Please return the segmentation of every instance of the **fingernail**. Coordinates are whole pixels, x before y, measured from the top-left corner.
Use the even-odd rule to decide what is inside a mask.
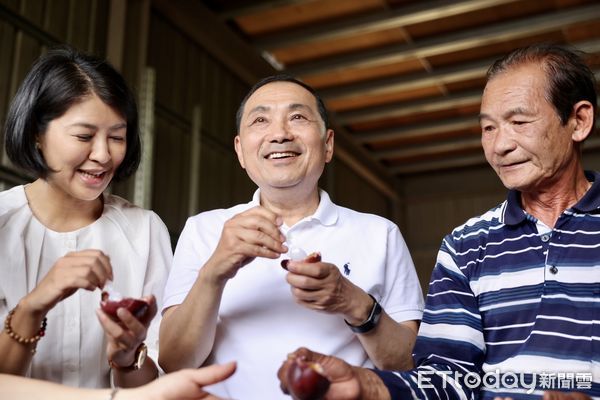
[[[287,267],[290,260],[289,259],[285,259],[281,261],[281,267],[286,270],[288,270],[288,267]]]

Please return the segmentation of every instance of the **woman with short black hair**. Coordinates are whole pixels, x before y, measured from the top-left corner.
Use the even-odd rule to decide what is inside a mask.
[[[144,359],[148,347],[156,360],[159,319],[153,320],[162,298],[162,292],[172,256],[168,231],[156,213],[139,208],[116,196],[103,194],[111,181],[126,178],[135,172],[139,164],[141,152],[136,102],[122,76],[106,61],[64,47],[52,50],[36,61],[15,96],[7,116],[5,131],[5,149],[12,162],[35,176],[34,182],[0,193],[0,253],[3,258],[0,268],[0,316],[4,321],[4,328],[0,335],[0,372],[25,375],[81,387],[109,387],[111,374],[117,386],[136,386],[147,382],[158,376],[157,368],[151,358]],[[148,303],[146,314],[136,317],[123,307],[112,317],[98,309],[101,291],[110,280],[116,290],[127,297],[143,297]]]

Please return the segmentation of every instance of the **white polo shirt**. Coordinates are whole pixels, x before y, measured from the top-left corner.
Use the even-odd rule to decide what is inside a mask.
[[[290,399],[280,391],[276,373],[287,354],[299,347],[304,346],[316,351],[337,356],[354,365],[373,366],[356,336],[345,324],[342,316],[314,311],[296,304],[285,278],[287,272],[279,265],[284,256],[276,260],[257,258],[245,266],[227,283],[222,297],[215,342],[209,363],[219,363],[238,360],[237,372],[227,380],[208,389],[213,393],[224,397],[238,399]],[[385,218],[370,214],[361,213],[333,204],[327,193],[321,190],[319,207],[314,214],[299,221],[291,227],[281,226],[282,233],[287,236],[292,234],[294,244],[307,252],[320,251],[323,261],[335,264],[345,277],[375,297],[390,316],[397,321],[421,320],[423,306],[422,293],[410,254],[397,226]],[[165,288],[164,309],[182,303],[195,281],[199,271],[216,248],[225,222],[231,217],[260,204],[258,189],[251,202],[226,209],[208,211],[189,218],[177,244],[172,269]]]

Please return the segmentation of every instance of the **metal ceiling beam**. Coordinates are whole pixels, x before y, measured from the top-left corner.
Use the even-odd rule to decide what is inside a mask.
[[[460,94],[448,96],[443,98],[437,97],[433,99],[427,98],[412,102],[409,104],[396,104],[369,109],[363,111],[359,110],[336,114],[335,118],[339,122],[346,125],[361,122],[380,119],[405,117],[409,115],[426,113],[449,109],[468,105],[477,104],[481,101],[481,91],[471,91]]]
[[[410,140],[430,136],[437,133],[444,132],[449,132],[469,129],[479,126],[478,120],[476,116],[471,117],[457,118],[439,120],[434,122],[407,127],[396,127],[378,131],[373,131],[357,134],[352,134],[356,141],[363,144],[368,143],[373,143],[398,139],[403,139]]]
[[[407,26],[453,16],[497,6],[513,3],[520,0],[438,0],[436,1],[423,1],[418,4],[381,12],[373,13],[307,28],[306,27],[285,31],[269,37],[253,41],[254,45],[264,50],[270,50],[318,41],[333,40],[351,36],[363,35],[368,33]]]
[[[520,19],[512,22],[496,24],[482,28],[469,30],[458,33],[445,35],[438,35],[434,38],[413,44],[388,46],[383,48],[357,52],[351,54],[332,57],[319,61],[309,62],[287,69],[288,73],[299,76],[347,70],[349,68],[364,68],[400,62],[410,59],[419,58],[425,58],[442,54],[466,50],[486,45],[492,45],[531,36],[563,29],[567,26],[600,18],[600,4],[595,4],[565,11],[556,12],[535,17]]]

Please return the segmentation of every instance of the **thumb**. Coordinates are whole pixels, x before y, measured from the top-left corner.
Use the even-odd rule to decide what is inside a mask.
[[[235,371],[237,366],[235,362],[231,362],[226,364],[217,364],[201,368],[193,371],[193,378],[194,382],[203,387],[209,385],[220,382],[226,379],[232,375]]]

